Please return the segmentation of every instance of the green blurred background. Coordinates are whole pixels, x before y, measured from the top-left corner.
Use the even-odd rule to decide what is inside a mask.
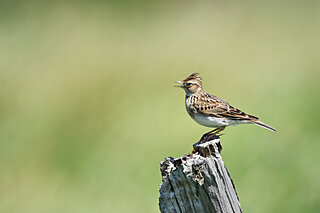
[[[314,1],[157,1],[123,1],[1,1],[0,8],[0,213],[109,212],[158,212],[158,188],[161,182],[159,162],[168,156],[178,157],[191,151],[192,145],[209,129],[196,124],[187,114],[184,107],[184,91],[173,87],[173,81],[183,79],[193,72],[200,72],[203,76],[205,89],[244,111],[257,116],[279,131],[275,133],[253,125],[227,128],[222,139],[224,161],[235,183],[244,212],[320,212],[320,136],[319,132],[320,22],[320,1]]]

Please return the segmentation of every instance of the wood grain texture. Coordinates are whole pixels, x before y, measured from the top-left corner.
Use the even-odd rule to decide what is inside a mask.
[[[160,192],[159,205],[161,213],[234,213],[238,213],[242,212],[240,206],[239,200],[233,183],[227,170],[222,160],[220,153],[222,148],[219,137],[217,137],[213,140],[202,144],[194,144],[194,154],[188,154],[176,159],[169,157],[159,164],[162,176],[162,183],[160,187]]]

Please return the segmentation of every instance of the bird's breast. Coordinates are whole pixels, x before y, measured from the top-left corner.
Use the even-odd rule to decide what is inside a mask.
[[[197,112],[197,111],[187,100],[186,103],[186,109],[188,113],[191,117],[194,120],[199,124],[204,126],[211,127],[219,127],[226,126],[230,125],[230,120],[224,118],[220,118],[212,116],[206,116]]]
[[[201,125],[209,127],[219,127],[226,126],[230,125],[230,121],[224,118],[220,118],[212,116],[205,116],[201,114],[197,113],[192,116],[191,116],[195,121]]]

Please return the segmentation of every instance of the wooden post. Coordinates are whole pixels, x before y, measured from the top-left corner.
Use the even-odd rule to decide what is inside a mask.
[[[202,144],[194,144],[194,154],[188,154],[176,159],[169,157],[159,164],[162,176],[162,183],[160,187],[160,192],[159,205],[161,213],[234,213],[242,213],[240,205],[234,185],[226,168],[222,160],[220,153],[222,149],[219,136],[214,139]]]

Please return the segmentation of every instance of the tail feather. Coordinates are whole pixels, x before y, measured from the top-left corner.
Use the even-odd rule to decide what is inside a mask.
[[[277,131],[275,129],[268,125],[260,121],[256,120],[257,121],[252,120],[251,122],[259,126],[263,127],[272,131]]]

